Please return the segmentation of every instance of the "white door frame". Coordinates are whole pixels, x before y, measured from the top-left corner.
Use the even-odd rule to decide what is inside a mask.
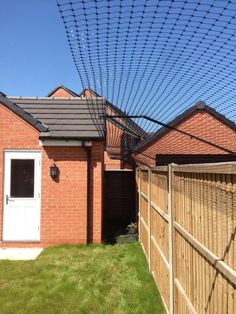
[[[3,241],[8,242],[40,242],[40,222],[41,200],[41,150],[15,150],[9,149],[4,151],[4,175],[3,180],[4,184],[3,193],[3,228],[2,237]],[[24,233],[24,229],[22,224],[22,235],[15,236],[10,232],[6,222],[9,221],[9,212],[5,212],[9,209],[6,199],[6,195],[10,195],[11,166],[11,159],[34,159],[34,198],[14,198],[8,197],[8,203],[15,202],[19,207],[19,211],[21,210],[23,215],[20,204],[25,205],[26,201],[30,201],[33,205],[35,219],[33,228],[36,230],[32,233],[27,234],[27,232]],[[20,227],[20,221],[19,223],[19,229]]]

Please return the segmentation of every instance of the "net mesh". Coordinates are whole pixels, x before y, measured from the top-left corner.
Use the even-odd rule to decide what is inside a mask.
[[[149,0],[82,0],[78,1],[58,0],[58,8],[65,27],[68,42],[73,60],[83,87],[90,87],[128,115],[145,115],[157,120],[167,123],[198,101],[202,100],[228,118],[235,122],[236,118],[235,92],[236,72],[236,22],[236,1],[190,0],[159,1]],[[159,129],[159,125],[145,119],[133,119],[143,130],[142,137]],[[118,141],[119,131],[112,134],[114,145]]]

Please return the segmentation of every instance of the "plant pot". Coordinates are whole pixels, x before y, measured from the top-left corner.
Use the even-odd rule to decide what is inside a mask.
[[[131,227],[128,229],[128,233],[129,235],[133,235],[137,234],[137,227]]]

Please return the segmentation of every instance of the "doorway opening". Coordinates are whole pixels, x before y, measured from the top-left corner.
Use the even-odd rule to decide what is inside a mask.
[[[125,232],[128,224],[135,221],[136,217],[135,196],[135,178],[134,171],[105,171],[104,176],[104,193],[103,226],[103,240],[110,243],[114,243],[117,236]]]

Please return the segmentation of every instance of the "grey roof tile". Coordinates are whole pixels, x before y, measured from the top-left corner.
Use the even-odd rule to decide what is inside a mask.
[[[34,117],[28,112],[27,112],[24,110],[19,106],[14,103],[2,93],[0,93],[0,103],[2,104],[9,109],[19,116],[24,120],[41,132],[45,132],[48,131],[48,127],[43,123]]]
[[[41,98],[35,98],[11,97],[11,100],[14,101],[21,110],[31,115],[36,119],[47,125],[50,131],[46,133],[41,133],[40,137],[67,138],[99,139],[103,137],[103,122],[100,116],[105,114],[105,101],[103,97],[95,100],[82,99],[78,97],[71,99],[66,98],[62,99],[45,97]]]
[[[39,123],[47,125],[50,132],[40,135],[43,137],[74,138],[97,139],[103,137],[103,127],[104,119],[99,118],[106,114],[106,108],[112,108],[117,114],[124,115],[125,113],[98,95],[95,99],[87,98],[82,98],[75,93],[75,97],[69,98],[34,97],[19,97],[9,96],[8,99],[16,104],[19,109],[24,113],[31,116],[33,118]],[[124,119],[125,129],[129,129],[135,134],[144,136],[145,132],[133,121],[130,119]],[[117,124],[117,120],[113,120],[112,123]]]

